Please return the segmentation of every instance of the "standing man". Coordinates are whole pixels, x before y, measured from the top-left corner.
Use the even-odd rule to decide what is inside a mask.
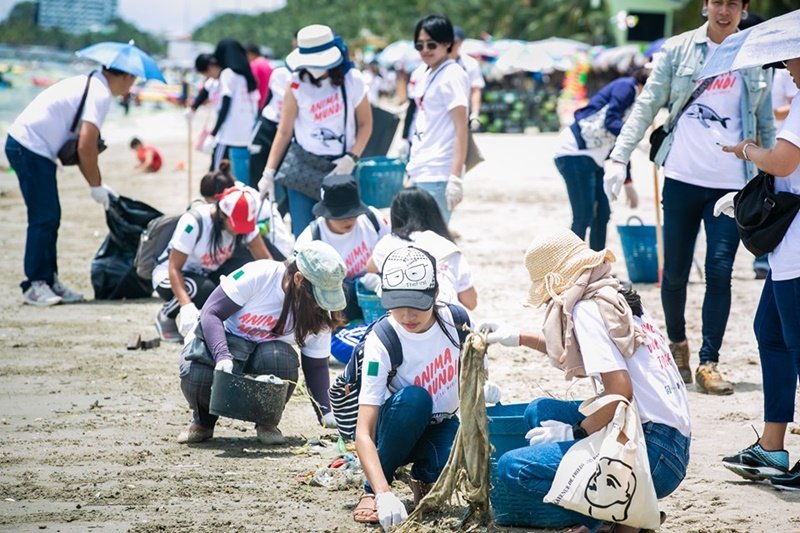
[[[127,95],[137,77],[121,70],[104,68],[99,72],[71,77],[54,84],[36,97],[23,111],[9,128],[5,151],[9,162],[16,172],[27,209],[28,224],[25,251],[24,268],[26,279],[21,284],[24,303],[39,306],[79,302],[83,300],[83,295],[75,292],[63,285],[58,278],[56,246],[61,213],[56,180],[56,158],[59,151],[74,134],[70,129],[83,99],[85,99],[77,130],[77,149],[79,169],[89,185],[92,198],[107,209],[112,191],[103,185],[98,163],[100,129],[114,97]]]
[[[454,27],[454,34],[455,39],[450,57],[460,66],[465,70],[468,76],[470,85],[469,106],[469,126],[472,131],[478,131],[481,125],[479,117],[482,97],[482,90],[485,86],[485,81],[482,75],[479,62],[477,60],[466,54],[461,53],[461,47],[465,38],[465,34],[463,29],[459,27]]]
[[[256,43],[249,43],[246,47],[246,54],[253,75],[257,82],[259,94],[259,98],[258,109],[261,110],[266,102],[269,91],[269,83],[272,72],[272,67],[268,59],[261,55],[260,48]]]

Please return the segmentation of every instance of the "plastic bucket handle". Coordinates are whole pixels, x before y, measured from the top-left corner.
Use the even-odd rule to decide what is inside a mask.
[[[640,226],[644,226],[644,224],[642,220],[639,216],[633,215],[628,218],[626,225],[630,226],[631,225],[631,221],[638,221],[638,222]]]

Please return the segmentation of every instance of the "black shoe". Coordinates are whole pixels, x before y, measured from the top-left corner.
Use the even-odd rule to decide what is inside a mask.
[[[772,477],[770,481],[775,488],[781,490],[800,491],[800,461],[798,461],[788,473]]]

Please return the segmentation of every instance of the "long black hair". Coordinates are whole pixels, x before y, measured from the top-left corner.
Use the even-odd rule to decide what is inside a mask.
[[[414,232],[431,231],[453,242],[453,240],[436,202],[430,193],[422,189],[411,187],[400,191],[393,199],[390,210],[392,233],[405,240],[410,240],[410,235]]]
[[[235,185],[235,180],[231,173],[231,162],[227,159],[223,159],[220,163],[219,170],[207,173],[200,181],[200,193],[203,198],[213,198],[227,189]]]
[[[638,293],[629,285],[622,285],[618,291],[625,299],[631,310],[633,315],[640,318],[643,314],[643,307],[641,299]]]
[[[244,76],[247,81],[248,91],[252,92],[257,89],[258,85],[249,65],[244,47],[237,40],[230,38],[225,38],[219,41],[215,50],[214,55],[219,65],[222,69],[229,68],[238,74]]]

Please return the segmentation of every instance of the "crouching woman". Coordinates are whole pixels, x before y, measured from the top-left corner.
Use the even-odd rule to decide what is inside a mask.
[[[302,365],[303,373],[319,419],[327,427],[334,427],[328,392],[329,385],[328,358],[330,354],[331,331],[341,324],[338,311],[346,307],[342,285],[345,273],[344,263],[334,249],[323,242],[315,241],[297,251],[294,259],[284,263],[267,260],[252,261],[230,275],[221,278],[220,285],[210,296],[202,310],[196,338],[186,345],[180,365],[181,389],[193,412],[193,422],[178,436],[178,442],[186,443],[201,442],[212,437],[217,417],[208,411],[214,370],[255,375],[273,375],[289,382],[286,400],[290,398],[298,378],[298,367]],[[276,425],[256,424],[258,439],[265,444],[280,444],[286,441]],[[299,347],[301,354],[300,359],[292,345]]]

